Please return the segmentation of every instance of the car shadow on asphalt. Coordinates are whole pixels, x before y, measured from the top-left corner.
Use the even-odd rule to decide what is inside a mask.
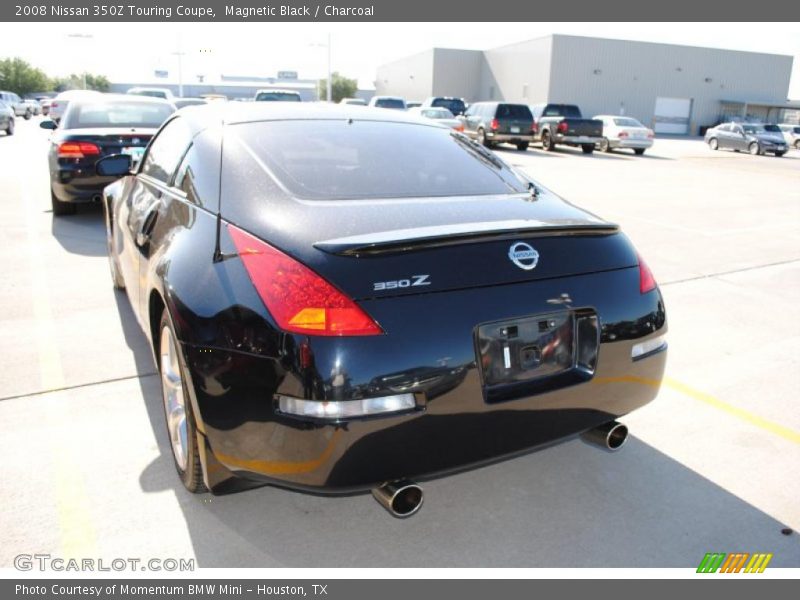
[[[318,496],[268,486],[226,496],[190,495],[178,481],[166,436],[158,377],[146,376],[139,381],[161,454],[139,475],[142,491],[155,494],[171,489],[184,515],[198,567],[697,567],[706,552],[773,552],[772,567],[800,565],[800,540],[797,533],[782,535],[784,524],[633,436],[622,451],[611,454],[590,446],[577,439],[510,460],[425,482],[425,504],[416,516],[403,520],[393,518],[367,494],[352,496]],[[142,370],[153,370],[149,355],[147,365]]]
[[[79,205],[76,214],[57,217],[52,215],[51,233],[67,252],[87,256],[103,256],[107,255],[104,218],[102,207],[98,204]]]

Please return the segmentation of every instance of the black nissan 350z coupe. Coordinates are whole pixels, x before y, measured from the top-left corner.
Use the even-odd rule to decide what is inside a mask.
[[[662,296],[647,266],[618,227],[564,201],[458,132],[393,111],[344,106],[234,103],[180,111],[163,125],[132,174],[129,155],[108,156],[97,163],[98,174],[124,176],[104,190],[110,264],[115,285],[125,289],[154,351],[161,377],[167,429],[178,472],[188,490],[221,493],[265,483],[309,491],[334,493],[368,490],[397,517],[415,513],[423,499],[415,480],[494,461],[577,435],[612,450],[624,443],[628,430],[614,419],[650,402],[658,392],[666,361],[666,317]]]

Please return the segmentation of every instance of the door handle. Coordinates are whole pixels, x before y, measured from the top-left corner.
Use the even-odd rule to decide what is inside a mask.
[[[139,231],[136,236],[136,242],[138,246],[142,247],[148,243],[158,217],[158,210],[153,208],[147,215],[143,221]]]

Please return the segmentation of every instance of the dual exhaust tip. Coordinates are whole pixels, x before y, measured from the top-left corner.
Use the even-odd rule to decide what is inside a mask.
[[[372,490],[372,495],[389,513],[398,518],[407,518],[418,512],[424,501],[423,489],[417,484],[409,480],[404,479],[386,483]],[[628,439],[628,427],[614,420],[582,433],[582,440],[612,452],[620,449]]]
[[[422,505],[424,498],[423,489],[417,484],[408,480],[399,480],[386,483],[379,487],[372,490],[372,494],[376,500],[394,516],[398,518],[404,518],[412,516],[419,510]]]

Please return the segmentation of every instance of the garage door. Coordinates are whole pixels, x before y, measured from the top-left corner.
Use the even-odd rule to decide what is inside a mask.
[[[692,100],[687,98],[677,98],[657,97],[654,114],[654,129],[656,133],[675,134],[688,134],[692,104]]]

